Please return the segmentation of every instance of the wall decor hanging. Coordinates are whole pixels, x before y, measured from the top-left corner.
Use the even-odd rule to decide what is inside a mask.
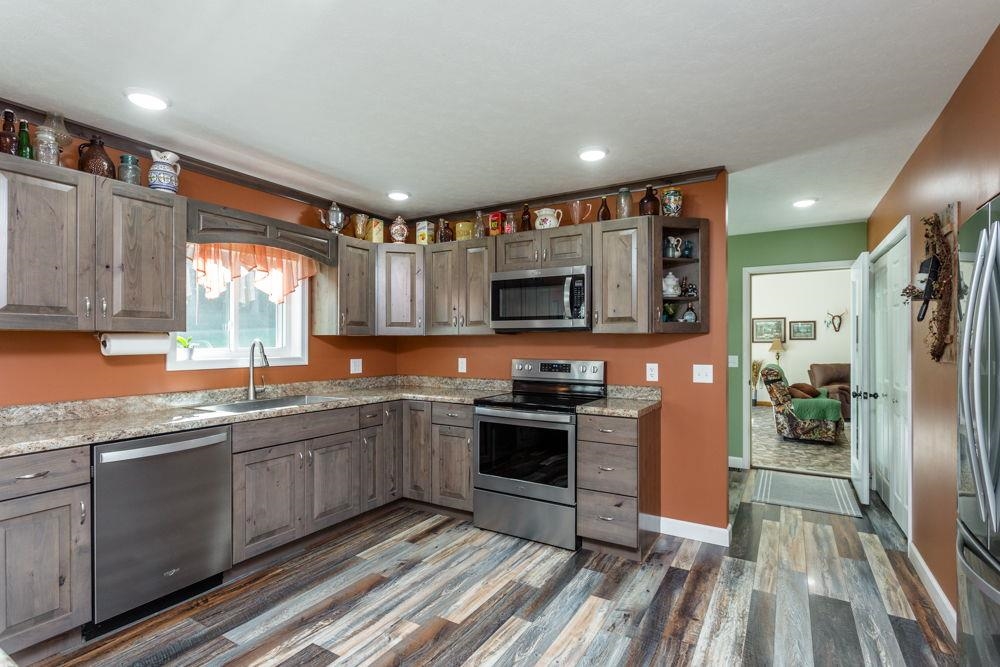
[[[953,313],[954,271],[955,264],[953,234],[957,226],[957,203],[951,203],[940,213],[923,218],[926,257],[921,263],[917,283],[906,286],[900,294],[907,304],[918,298],[922,301],[916,321],[924,321],[930,301],[935,301],[925,338],[932,361],[954,362],[953,344],[954,340]]]
[[[843,322],[843,317],[847,314],[846,310],[839,314],[827,313],[828,317],[824,322],[827,328],[832,328],[836,332],[840,332]]]
[[[816,340],[816,321],[789,321],[789,340]]]
[[[752,318],[752,342],[757,343],[770,343],[776,338],[783,342],[786,340],[785,331],[786,318]]]

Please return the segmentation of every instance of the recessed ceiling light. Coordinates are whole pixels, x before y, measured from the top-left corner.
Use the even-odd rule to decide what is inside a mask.
[[[608,149],[599,147],[589,147],[581,150],[579,154],[579,158],[585,161],[592,162],[601,160],[605,158],[609,152]]]
[[[800,200],[794,202],[793,206],[797,208],[808,208],[816,204],[818,200],[814,198],[808,198]]]
[[[403,201],[407,200],[410,196],[408,193],[400,191],[393,191],[389,192],[387,196],[391,199],[395,201]]]
[[[160,96],[145,90],[134,88],[129,88],[125,90],[125,95],[130,102],[141,108],[148,110],[158,111],[166,109],[169,105],[169,101]]]

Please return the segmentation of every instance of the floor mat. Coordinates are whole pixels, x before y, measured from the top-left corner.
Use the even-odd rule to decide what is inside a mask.
[[[849,481],[842,479],[764,470],[757,470],[752,501],[821,511],[858,517],[862,516]]]

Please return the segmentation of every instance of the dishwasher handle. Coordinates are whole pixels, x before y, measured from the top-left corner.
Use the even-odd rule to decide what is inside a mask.
[[[169,443],[134,449],[106,452],[100,454],[100,464],[109,463],[146,458],[200,448],[222,443],[228,440],[228,433],[223,432],[207,436]]]

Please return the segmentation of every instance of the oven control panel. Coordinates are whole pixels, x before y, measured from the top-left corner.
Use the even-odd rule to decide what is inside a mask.
[[[585,381],[601,383],[605,382],[605,362],[593,360],[549,360],[527,359],[513,359],[512,364],[512,379],[527,379],[555,381],[560,380]]]

